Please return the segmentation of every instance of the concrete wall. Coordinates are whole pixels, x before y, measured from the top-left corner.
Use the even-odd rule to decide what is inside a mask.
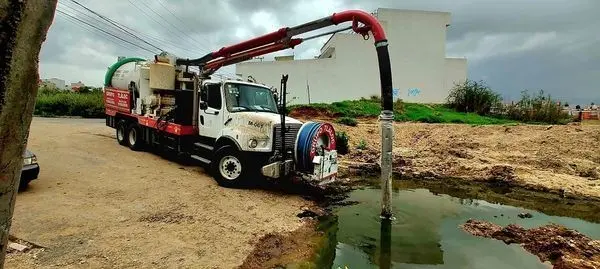
[[[316,59],[287,61],[249,62],[236,64],[236,73],[246,77],[251,74],[258,81],[278,88],[281,74],[289,74],[288,88],[290,93],[287,98],[296,98],[292,103],[308,103],[307,84],[310,91],[311,102],[330,102],[367,97],[371,95],[380,95],[380,89],[377,59],[372,38],[366,41],[360,36],[355,34],[339,33],[331,38],[321,50],[322,58]],[[446,85],[451,81],[460,81],[466,79],[466,58],[459,61],[445,59],[446,28],[450,21],[450,13],[383,9],[379,9],[377,15],[385,30],[388,37],[393,76],[393,85],[398,97],[409,102],[434,103],[444,102],[449,89]]]
[[[446,58],[445,63],[445,88],[448,93],[456,84],[463,83],[467,78],[467,62],[466,58]]]

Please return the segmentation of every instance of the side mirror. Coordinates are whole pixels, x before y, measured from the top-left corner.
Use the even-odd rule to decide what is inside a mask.
[[[204,87],[201,87],[200,94],[200,99],[203,101],[207,101],[208,99],[208,91],[206,86],[202,86]]]
[[[199,107],[201,110],[205,110],[209,107],[208,106],[207,102],[204,101],[200,101],[199,106]]]

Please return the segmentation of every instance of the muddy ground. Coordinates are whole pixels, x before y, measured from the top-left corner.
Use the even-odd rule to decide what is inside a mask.
[[[456,124],[394,123],[394,163],[393,168],[396,175],[407,178],[420,178],[446,180],[452,178],[481,181],[490,181],[537,190],[554,192],[566,196],[574,196],[592,198],[600,198],[600,125],[564,125],[560,126],[542,125],[520,125],[476,126]],[[343,167],[362,167],[356,163],[379,163],[380,135],[378,123],[362,120],[357,127],[352,127],[336,124],[336,131],[344,131],[349,134],[351,153],[342,157]],[[362,139],[366,141],[367,149],[361,150],[356,148]]]
[[[592,239],[576,231],[557,225],[552,224],[536,228],[528,229],[513,224],[503,227],[489,222],[476,220],[470,220],[461,227],[468,233],[473,235],[497,239],[502,241],[507,244],[519,244],[529,252],[539,257],[542,262],[551,262],[554,269],[589,269],[600,268],[600,241]]]
[[[297,215],[303,207],[313,205],[299,196],[257,189],[229,189],[220,187],[199,167],[182,165],[162,158],[152,153],[132,151],[116,143],[113,130],[104,126],[104,120],[62,119],[33,118],[28,148],[36,154],[41,167],[40,178],[32,182],[28,190],[18,195],[11,232],[13,236],[40,246],[25,253],[13,252],[7,255],[6,268],[230,268],[239,266],[252,251],[254,243],[267,234],[287,233],[302,227],[303,222]]]
[[[179,164],[145,152],[135,152],[117,145],[113,131],[100,120],[48,119],[34,118],[28,147],[37,154],[41,167],[40,179],[33,182],[27,191],[18,195],[11,234],[18,238],[42,246],[25,253],[13,252],[8,255],[6,268],[40,268],[55,267],[78,268],[228,268],[240,266],[247,268],[284,265],[316,257],[311,250],[321,243],[317,233],[312,233],[315,222],[296,216],[308,207],[315,208],[315,203],[307,201],[300,195],[278,190],[245,189],[241,190],[221,188],[199,167]],[[530,125],[508,126],[482,126],[406,123],[395,123],[394,171],[399,177],[433,179],[442,184],[450,178],[498,183],[538,190],[548,190],[563,196],[600,199],[600,126],[552,126]],[[357,127],[335,125],[337,131],[346,131],[350,137],[351,153],[342,157],[341,173],[356,178],[355,172],[365,172],[365,163],[376,169],[379,156],[379,125],[374,121],[360,121]],[[355,148],[364,138],[367,148],[361,150]],[[294,249],[282,253],[281,248]]]

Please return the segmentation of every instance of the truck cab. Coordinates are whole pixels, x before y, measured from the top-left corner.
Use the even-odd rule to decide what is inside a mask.
[[[237,177],[244,176],[242,167],[244,163],[257,169],[250,169],[256,172],[273,157],[281,154],[281,143],[284,143],[287,156],[292,157],[295,141],[302,122],[286,116],[285,120],[286,130],[285,140],[281,138],[281,117],[274,93],[269,87],[261,84],[236,80],[204,80],[200,90],[200,99],[198,123],[198,135],[202,142],[194,144],[198,147],[214,151],[215,176],[234,181]],[[201,160],[198,155],[192,157]]]

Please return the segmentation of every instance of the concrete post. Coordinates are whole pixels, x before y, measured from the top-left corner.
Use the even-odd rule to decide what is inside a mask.
[[[392,195],[392,155],[393,133],[393,120],[394,116],[392,111],[387,110],[383,110],[380,115],[382,142],[381,143],[382,146],[381,151],[381,176],[382,206],[381,217],[385,219],[389,219],[393,218],[391,201]]]

